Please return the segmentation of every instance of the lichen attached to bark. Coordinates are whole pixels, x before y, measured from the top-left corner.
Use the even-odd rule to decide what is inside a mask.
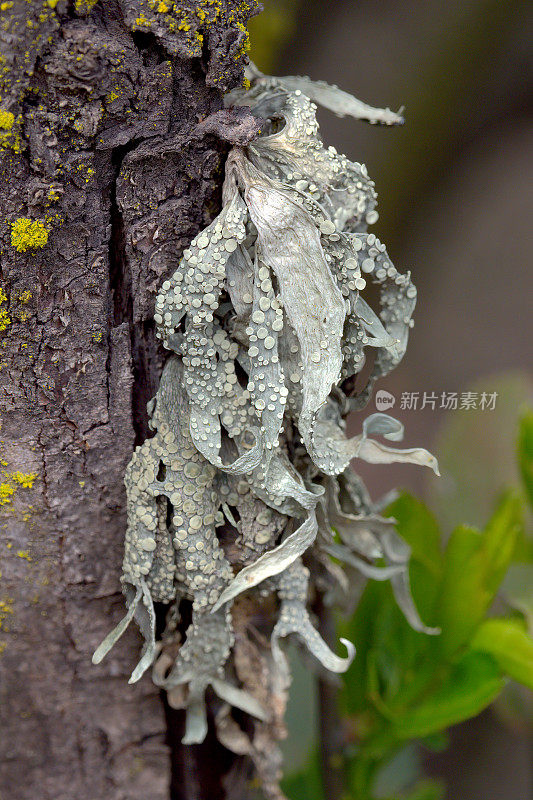
[[[186,743],[202,742],[207,730],[205,692],[209,686],[218,697],[217,730],[224,745],[253,756],[269,798],[278,798],[279,761],[261,745],[264,726],[272,725],[277,711],[262,704],[265,681],[271,688],[270,696],[282,696],[289,678],[280,640],[294,635],[326,671],[345,672],[354,656],[355,646],[343,640],[347,656],[334,654],[313,626],[308,599],[318,591],[336,603],[349,596],[352,569],[369,578],[390,580],[399,605],[414,628],[427,632],[410,597],[408,571],[409,551],[349,465],[354,457],[373,463],[406,462],[438,468],[434,457],[421,448],[403,450],[381,443],[374,435],[394,442],[402,439],[402,425],[385,414],[371,414],[362,421],[360,434],[348,439],[345,432],[346,414],[364,408],[375,381],[396,366],[405,353],[417,293],[408,275],[396,271],[383,244],[366,228],[377,220],[375,190],[364,165],[350,161],[320,140],[313,99],[336,111],[375,123],[400,124],[401,115],[367,106],[337,89],[302,78],[271,79],[250,67],[251,89],[227,95],[228,106],[248,105],[262,122],[261,135],[246,146],[234,146],[227,160],[221,214],[193,239],[174,273],[160,288],[154,317],[162,344],[171,353],[149,410],[155,435],[138,447],[127,470],[128,518],[122,579],[128,614],[95,652],[95,663],[101,660],[135,617],[145,638],[143,654],[131,677],[134,682],[153,664],[154,681],[168,690],[170,703],[187,709]],[[249,612],[248,598],[274,609],[261,636],[241,620]],[[364,389],[354,393],[354,378],[363,369],[367,347],[375,350],[373,366]],[[231,706],[243,709],[255,719],[253,734],[245,733],[230,716]],[[379,288],[382,308],[376,314],[363,297],[369,280]],[[168,604],[166,631],[157,639],[154,603]],[[183,637],[178,633],[183,599],[192,603],[192,617]],[[249,665],[252,651],[264,676],[263,689]]]

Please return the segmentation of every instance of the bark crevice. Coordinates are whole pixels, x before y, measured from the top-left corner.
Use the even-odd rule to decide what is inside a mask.
[[[117,185],[124,160],[128,154],[141,144],[142,140],[132,140],[125,145],[113,149],[111,156],[113,175],[109,193],[110,213],[109,264],[109,282],[112,299],[112,318],[114,328],[126,323],[129,333],[133,380],[131,396],[132,421],[135,434],[135,446],[142,444],[149,434],[147,422],[146,404],[149,399],[151,382],[148,376],[150,367],[146,357],[146,339],[155,340],[154,324],[150,321],[135,322],[134,317],[132,286],[132,278],[126,250],[126,235],[124,218],[117,199]],[[108,365],[108,372],[110,368],[111,347],[110,342]]]

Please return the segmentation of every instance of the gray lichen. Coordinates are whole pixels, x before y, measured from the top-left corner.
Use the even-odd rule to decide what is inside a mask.
[[[400,124],[401,115],[367,106],[337,89],[302,78],[269,78],[250,67],[251,89],[227,95],[228,106],[248,105],[262,122],[262,134],[247,146],[233,147],[227,159],[222,211],[211,224],[194,238],[172,277],[163,283],[156,304],[155,322],[164,347],[171,352],[149,412],[155,435],[136,450],[127,471],[128,520],[122,580],[129,613],[97,650],[93,661],[100,661],[135,617],[145,639],[143,654],[131,677],[134,682],[154,663],[154,681],[167,689],[173,704],[187,709],[186,743],[202,742],[207,730],[204,694],[209,686],[221,700],[216,724],[222,742],[239,752],[250,752],[262,776],[267,797],[278,798],[276,758],[261,748],[261,727],[274,713],[263,705],[259,686],[245,677],[235,639],[248,641],[244,633],[236,635],[234,600],[247,591],[259,601],[277,597],[269,647],[263,647],[261,661],[270,681],[281,693],[289,678],[280,640],[294,635],[326,670],[345,672],[356,650],[348,641],[346,658],[333,653],[313,626],[307,603],[311,592],[322,591],[328,601],[337,601],[350,594],[349,572],[354,569],[368,578],[390,580],[399,605],[414,628],[426,631],[410,596],[408,575],[409,547],[396,535],[393,521],[382,517],[349,464],[356,457],[372,463],[407,462],[437,468],[436,459],[423,449],[399,450],[372,438],[377,435],[393,442],[402,439],[402,425],[380,412],[364,419],[359,436],[346,437],[346,416],[365,407],[375,381],[397,365],[405,351],[417,294],[409,276],[396,271],[383,244],[366,227],[377,220],[375,190],[364,165],[352,162],[320,141],[313,99],[340,115],[349,114],[373,123]],[[256,736],[250,739],[229,716],[230,707],[242,708],[256,718]],[[363,370],[366,348],[373,348],[376,356],[365,388],[354,393],[354,378]],[[168,604],[167,628],[159,642],[155,636],[154,602]],[[376,314],[362,296],[369,280],[379,287],[382,308]],[[180,601],[192,602],[192,619],[182,641],[179,634]],[[229,559],[217,529],[231,530],[238,558]]]

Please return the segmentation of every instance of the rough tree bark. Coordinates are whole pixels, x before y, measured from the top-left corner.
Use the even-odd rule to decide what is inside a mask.
[[[91,653],[124,612],[119,580],[125,519],[122,477],[134,444],[147,436],[145,404],[156,389],[162,358],[155,343],[152,322],[155,291],[177,265],[183,249],[217,210],[226,142],[247,142],[255,131],[250,117],[222,111],[222,92],[242,82],[247,18],[258,9],[254,0],[202,0],[177,3],[154,0],[18,0],[2,4],[0,79],[1,209],[0,232],[2,292],[0,308],[2,429],[1,433],[0,724],[1,736],[0,795],[3,800],[124,800],[168,798],[194,800],[222,798],[221,775],[230,768],[245,773],[211,737],[197,748],[181,748],[181,713],[166,710],[149,678],[131,687],[126,680],[138,656],[139,636],[133,627],[99,668],[91,665]]]

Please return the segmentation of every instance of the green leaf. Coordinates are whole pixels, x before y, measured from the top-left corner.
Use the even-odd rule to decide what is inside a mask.
[[[492,618],[484,621],[477,630],[471,644],[472,649],[486,653],[492,656],[501,668],[508,676],[532,689],[533,689],[533,639],[529,636],[522,623],[515,619]]]
[[[434,517],[426,506],[416,498],[407,493],[403,493],[387,508],[386,516],[393,517],[398,521],[396,527],[400,536],[410,545],[413,557],[425,566],[428,571],[438,576],[442,568],[442,556],[440,546],[441,535],[439,527]]]
[[[348,713],[359,713],[369,706],[366,698],[367,666],[368,656],[374,645],[376,636],[376,626],[378,619],[393,602],[392,593],[389,587],[377,581],[369,581],[359,602],[355,615],[348,622],[339,621],[338,634],[356,643],[356,656],[345,676],[343,683],[342,704]]]
[[[523,524],[522,513],[522,502],[518,493],[511,490],[504,495],[492,517],[486,527],[483,536],[483,545],[482,550],[486,560],[487,569],[486,574],[486,581],[488,589],[494,596],[508,568],[513,551],[515,539]]]
[[[485,615],[508,568],[521,522],[521,501],[516,493],[510,492],[505,495],[483,533],[466,526],[459,527],[452,533],[445,555],[445,566],[439,601],[439,622],[442,630],[440,642],[443,653],[448,658],[452,657],[462,646],[466,645]]]
[[[511,607],[521,612],[525,617],[530,635],[533,637],[533,563],[512,563],[504,580],[502,587],[502,592],[506,600]]]
[[[530,505],[533,509],[533,411],[529,410],[522,418],[520,422],[518,445],[518,456],[519,466]]]
[[[504,685],[498,666],[492,657],[478,652],[469,652],[454,667],[446,670],[441,680],[437,682],[438,675],[435,676],[435,689],[428,688],[424,696],[401,716],[390,722],[398,739],[421,738],[443,730],[454,724],[475,716],[494,700]]]
[[[491,599],[484,587],[485,560],[481,552],[482,535],[478,530],[461,525],[451,535],[445,555],[445,570],[440,594],[439,611],[439,624],[441,628],[440,647],[449,656],[467,640],[484,615]]]
[[[434,638],[415,631],[408,625],[393,596],[390,585],[370,581],[359,603],[357,611],[348,626],[341,627],[340,634],[357,643],[357,655],[344,681],[344,696],[349,712],[358,714],[369,708],[369,698],[375,708],[370,707],[374,719],[381,702],[392,707],[409,700],[405,696],[406,685],[420,676],[420,663],[425,663],[424,675],[428,680],[435,668],[434,659],[429,651],[435,651]],[[388,508],[387,514],[397,519],[397,531],[411,547],[410,579],[413,595],[425,621],[429,622],[430,611],[440,584],[443,562],[440,546],[440,533],[436,522],[424,505],[409,495],[404,494]]]
[[[398,521],[396,527],[399,535],[410,545],[412,551],[410,570],[412,592],[416,604],[422,612],[422,616],[425,620],[433,605],[441,578],[443,565],[443,556],[441,550],[441,535],[439,527],[434,517],[423,503],[407,493],[402,493],[400,497],[389,506],[386,512],[386,516],[393,517]]]

